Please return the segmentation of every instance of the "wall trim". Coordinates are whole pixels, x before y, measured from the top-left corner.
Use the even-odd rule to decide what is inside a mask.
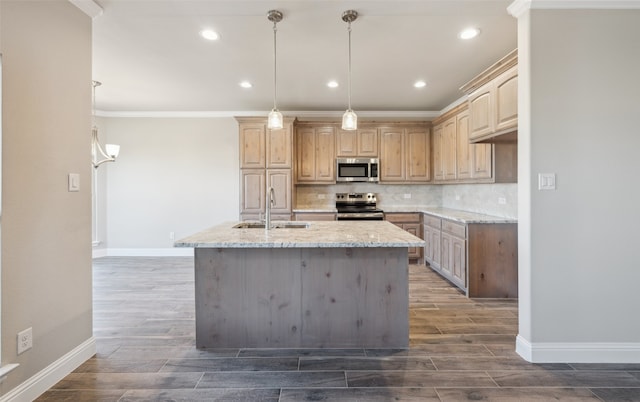
[[[527,11],[531,9],[636,9],[640,8],[640,0],[515,0],[506,10],[513,16],[518,18]]]
[[[41,395],[69,374],[83,363],[96,354],[96,341],[93,336],[69,352],[4,395],[0,398],[0,402],[9,402],[30,401],[35,399]]]
[[[100,117],[148,118],[214,118],[263,116],[266,118],[268,111],[110,111],[96,110],[96,115]],[[393,119],[408,119],[429,120],[440,115],[441,111],[358,111],[358,116],[362,118]],[[311,120],[319,118],[326,118],[339,119],[345,111],[287,111],[282,114],[291,117],[296,117],[300,120]]]
[[[106,255],[102,256],[112,256],[135,257],[139,256],[150,257],[160,257],[183,256],[194,256],[194,248],[180,247],[178,248],[110,248],[106,249]]]
[[[103,8],[93,0],[68,0],[73,4],[91,18],[93,19],[103,14]]]
[[[516,339],[516,352],[527,361],[534,363],[640,363],[640,343],[622,342],[616,343],[612,342],[556,343],[543,342],[535,343],[530,342],[518,335]]]

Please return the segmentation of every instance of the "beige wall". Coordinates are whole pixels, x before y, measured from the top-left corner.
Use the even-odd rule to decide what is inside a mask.
[[[99,169],[106,169],[106,200],[107,204],[106,245],[108,249],[126,253],[126,249],[153,249],[172,248],[173,242],[169,237],[170,232],[174,232],[176,240],[221,222],[239,220],[239,149],[237,121],[233,118],[118,118],[112,117],[101,119],[105,141],[121,145],[120,154],[116,162],[103,164]]]
[[[638,124],[640,83],[640,53],[636,52],[640,38],[640,10],[530,10],[529,19],[522,19],[519,32],[520,92],[529,101],[520,103],[519,158],[520,186],[526,186],[531,198],[520,197],[520,276],[526,282],[521,282],[520,325],[521,347],[530,344],[535,361],[639,361],[640,322],[637,318],[640,294],[637,290],[640,277],[637,248],[640,190],[637,185],[640,169]],[[557,188],[554,192],[537,190],[538,173],[557,173]]]
[[[1,49],[3,61],[2,256],[2,364],[19,363],[19,367],[0,385],[0,394],[4,394],[92,337],[90,172],[89,157],[90,138],[91,20],[69,2],[61,0],[35,1],[4,1],[0,3],[1,15]],[[33,349],[17,357],[16,338],[18,331],[33,327]],[[67,192],[67,173],[80,173],[81,192]]]

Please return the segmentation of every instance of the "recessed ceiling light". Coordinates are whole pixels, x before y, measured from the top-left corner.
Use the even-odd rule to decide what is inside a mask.
[[[462,39],[466,40],[471,39],[479,35],[480,31],[480,29],[476,28],[468,28],[460,32],[459,37]]]
[[[415,88],[422,88],[426,86],[426,82],[422,80],[419,80],[415,82],[414,85]]]
[[[331,88],[337,88],[339,85],[337,81],[329,81],[327,84],[328,87]]]
[[[203,38],[213,41],[219,39],[219,35],[218,33],[214,31],[209,29],[205,29],[200,33]]]
[[[252,84],[248,81],[241,81],[239,85],[243,88],[251,88],[252,86]]]

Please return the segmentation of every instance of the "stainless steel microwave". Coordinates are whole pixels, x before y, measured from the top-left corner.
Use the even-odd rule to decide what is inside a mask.
[[[336,182],[379,182],[379,158],[336,158]]]

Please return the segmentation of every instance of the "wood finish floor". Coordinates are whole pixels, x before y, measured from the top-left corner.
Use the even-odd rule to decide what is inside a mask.
[[[410,265],[410,348],[406,350],[371,349],[245,349],[199,350],[195,348],[193,259],[183,257],[158,258],[109,257],[94,260],[94,334],[97,340],[98,353],[40,397],[38,401],[430,401],[461,401],[472,400],[495,401],[640,401],[640,365],[564,364],[529,364],[514,352],[515,336],[517,332],[517,301],[469,300],[427,267]]]

